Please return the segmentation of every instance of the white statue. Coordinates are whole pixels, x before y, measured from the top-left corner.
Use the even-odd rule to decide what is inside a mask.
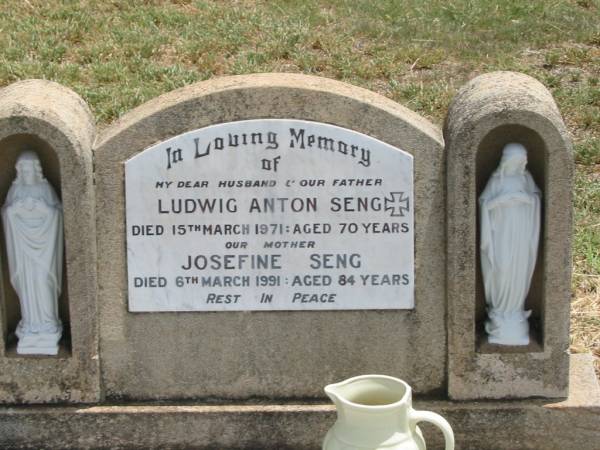
[[[540,230],[540,214],[541,194],[530,173],[526,170],[527,152],[523,144],[511,143],[504,147],[500,164],[492,175],[479,199],[481,230],[481,261],[488,317],[485,326],[489,342],[502,345],[527,345],[529,341],[529,329],[528,318],[532,311],[524,311],[524,305],[529,289],[536,262]]]
[[[34,152],[26,151],[19,156],[16,164],[17,176],[10,187],[2,213],[11,283],[19,297],[21,309],[21,319],[15,332],[18,338],[17,354],[35,354],[56,355],[62,332],[62,325],[58,315],[58,300],[62,285],[63,242],[62,207],[55,192],[43,175],[39,158]]]

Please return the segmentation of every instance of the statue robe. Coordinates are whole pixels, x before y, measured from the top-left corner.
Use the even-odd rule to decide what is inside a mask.
[[[61,293],[63,256],[62,211],[60,202],[52,188],[45,179],[33,185],[13,184],[9,191],[2,213],[11,283],[18,295],[20,302],[22,319],[17,328],[17,336],[35,333],[56,333],[62,330],[58,314],[58,298]],[[22,201],[27,202],[29,198],[45,204],[48,208],[34,207],[30,210],[25,210],[17,204]]]
[[[481,259],[486,301],[488,305],[488,314],[492,320],[495,315],[506,316],[515,315],[525,319],[530,315],[523,310],[536,262],[540,229],[540,198],[541,194],[529,172],[525,171],[522,175],[505,176],[498,169],[492,176],[480,198]]]

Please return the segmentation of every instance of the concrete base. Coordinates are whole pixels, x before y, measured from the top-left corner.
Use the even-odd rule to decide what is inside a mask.
[[[106,405],[86,407],[64,406],[25,406],[0,408],[0,448],[39,449],[165,449],[318,449],[326,432],[336,419],[334,406],[319,404],[193,405],[148,404],[135,406]],[[597,449],[600,441],[600,389],[592,367],[592,358],[588,355],[573,355],[571,359],[570,395],[567,400],[551,403],[540,399],[528,400],[472,402],[437,401],[415,401],[415,408],[434,411],[444,416],[453,427],[456,437],[457,449],[489,450],[556,449]],[[422,428],[430,450],[443,448],[443,439],[440,432],[423,423]]]

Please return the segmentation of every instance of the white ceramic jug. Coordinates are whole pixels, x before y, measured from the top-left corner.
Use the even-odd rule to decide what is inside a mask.
[[[432,423],[441,429],[444,435],[446,450],[454,450],[454,435],[449,423],[438,414],[426,411],[417,411],[412,408],[412,397],[410,385],[401,380],[393,377],[381,375],[363,375],[338,383],[325,386],[325,392],[335,404],[337,409],[337,420],[326,436],[323,445],[323,450],[425,450],[426,445],[417,423],[423,421]]]

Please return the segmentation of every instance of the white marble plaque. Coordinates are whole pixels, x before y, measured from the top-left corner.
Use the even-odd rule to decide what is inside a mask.
[[[167,311],[410,309],[414,307],[414,235],[413,160],[410,154],[364,134],[327,124],[297,120],[261,119],[218,124],[183,134],[148,148],[126,162],[125,167],[129,309],[133,312]]]

